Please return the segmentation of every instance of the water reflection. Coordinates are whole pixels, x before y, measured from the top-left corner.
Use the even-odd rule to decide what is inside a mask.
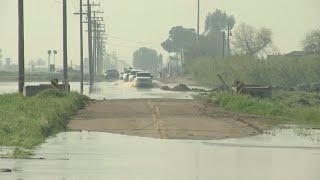
[[[100,88],[94,85],[89,85],[89,94],[100,94],[98,93],[102,90]]]
[[[191,93],[177,92],[164,91],[158,88],[140,88],[132,87],[130,83],[125,83],[121,81],[115,82],[100,82],[96,83],[92,86],[86,83],[85,82],[84,89],[84,94],[94,99],[125,99],[148,98],[153,98],[160,99],[158,98],[171,99],[192,99]],[[17,92],[17,82],[0,82],[0,94],[7,93]],[[80,92],[80,82],[71,82],[70,85],[72,91]],[[27,82],[26,85],[39,85],[39,82]]]
[[[266,135],[237,139],[231,139],[219,141],[197,141],[165,140],[118,135],[114,134],[90,132],[72,132],[62,133],[53,138],[48,139],[35,153],[35,158],[46,158],[46,160],[0,160],[0,167],[13,167],[20,170],[9,174],[0,174],[0,179],[106,179],[121,180],[126,179],[149,180],[192,180],[233,179],[237,180],[280,179],[301,180],[299,179],[319,180],[320,176],[318,169],[320,162],[320,144],[295,135],[292,131],[276,133],[276,136]],[[297,145],[302,148],[289,148]],[[281,144],[284,148],[276,148]]]

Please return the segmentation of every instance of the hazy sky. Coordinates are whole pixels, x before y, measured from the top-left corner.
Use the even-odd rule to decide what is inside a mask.
[[[138,48],[143,46],[153,48],[166,55],[159,44],[168,37],[168,33],[171,27],[178,25],[189,27],[196,28],[197,0],[101,0],[101,10],[104,10],[104,17],[109,37],[107,47],[108,51],[115,51],[121,59],[131,62],[132,53]],[[220,9],[234,15],[238,26],[242,21],[257,27],[264,26],[272,29],[274,36],[274,43],[283,53],[301,49],[301,42],[306,32],[316,28],[320,28],[320,13],[319,9],[320,5],[320,0],[201,0],[201,32],[203,32],[205,18],[207,13],[212,12],[216,9]],[[62,64],[62,9],[61,0],[24,0],[25,10],[25,55],[27,63],[31,58],[35,60],[41,57],[47,60],[47,49],[55,49],[59,52],[57,59],[58,64]],[[10,57],[17,63],[18,35],[17,0],[0,0],[0,48],[3,50],[4,58]],[[73,15],[78,9],[79,0],[68,0],[68,54],[69,60],[73,60],[73,64],[79,64],[79,16]],[[85,44],[85,56],[87,56],[87,45]],[[85,34],[85,43],[87,43],[87,35]]]

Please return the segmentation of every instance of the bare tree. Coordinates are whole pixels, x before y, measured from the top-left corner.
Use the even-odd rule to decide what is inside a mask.
[[[253,26],[243,23],[235,30],[234,34],[234,38],[233,45],[236,52],[243,54],[248,54],[252,56],[259,54],[261,52],[269,47],[272,43],[272,33],[271,29],[263,27],[262,27],[258,29],[253,27]]]
[[[306,34],[304,41],[303,39],[303,44],[304,50],[309,51],[320,51],[320,29],[316,29],[318,30],[314,30]]]

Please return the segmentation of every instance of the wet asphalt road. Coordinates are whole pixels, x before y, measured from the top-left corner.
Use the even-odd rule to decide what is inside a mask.
[[[181,92],[176,92],[164,91],[156,87],[152,88],[138,88],[134,87],[129,83],[123,83],[124,82],[120,81],[115,82],[103,82],[97,83],[93,86],[89,86],[86,82],[84,88],[84,94],[90,97],[90,98],[99,100],[106,99],[137,99],[142,98],[147,99],[145,98],[166,99],[192,99],[191,93]],[[19,83],[13,82],[0,82],[0,94],[7,93],[17,92],[17,84]],[[80,83],[76,82],[71,82],[70,85],[72,91],[76,91],[80,92]],[[45,84],[47,83],[32,82],[26,83],[26,85],[34,85]]]
[[[313,137],[301,137],[291,130],[283,130],[253,137],[212,141],[166,140],[93,132],[65,132],[49,139],[34,151],[34,159],[26,160],[0,159],[0,168],[10,168],[14,172],[0,173],[0,179],[66,179],[106,179],[121,180],[125,179],[144,180],[201,180],[224,179],[262,180],[279,179],[302,180],[300,179],[320,180],[320,142],[320,131],[313,131]],[[158,89],[137,89],[124,84],[100,83],[90,91],[89,85],[85,87],[85,93],[96,99],[119,99],[142,98],[166,98],[187,99],[191,98],[190,94],[184,93],[165,93]],[[0,83],[2,93],[14,91],[16,83]],[[77,84],[71,84],[72,90],[77,90]]]

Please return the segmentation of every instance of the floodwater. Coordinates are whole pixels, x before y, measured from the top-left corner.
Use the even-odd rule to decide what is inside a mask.
[[[164,140],[95,132],[65,132],[49,139],[35,150],[32,159],[21,160],[5,159],[0,159],[0,168],[8,168],[14,170],[9,173],[0,173],[0,179],[28,179],[32,180],[55,179],[61,180],[80,179],[89,179],[102,180],[106,179],[119,180],[129,179],[134,180],[211,180],[215,179],[232,180],[287,180],[299,180],[303,179],[314,180],[320,180],[320,131],[312,130],[305,136],[299,136],[292,130],[279,130],[274,132],[253,137],[212,141],[168,140]],[[158,88],[146,89],[139,89],[132,87],[127,83],[115,82],[103,82],[91,87],[85,84],[85,94],[95,99],[163,98],[188,99],[193,97],[188,93],[162,91]],[[17,83],[0,83],[0,93],[16,92]],[[70,83],[73,91],[79,91],[79,83]],[[1,150],[10,151],[10,148]],[[33,85],[40,83],[27,83]]]
[[[87,84],[84,85],[84,94],[90,97],[90,98],[99,100],[104,99],[130,99],[145,98],[149,98],[160,99],[158,98],[167,99],[192,99],[192,93],[182,92],[178,92],[164,91],[159,88],[138,88],[134,87],[129,83],[123,83],[121,80],[116,82],[101,82],[97,83],[93,86],[90,86]],[[0,82],[0,94],[17,92],[18,86],[18,82]],[[80,82],[71,82],[70,85],[72,91],[76,91],[80,92]],[[29,82],[25,85],[31,85],[48,84],[42,82]]]
[[[30,179],[34,180],[51,179],[62,179],[66,180],[73,179],[102,179],[122,180],[126,179],[135,180],[211,180],[215,179],[232,180],[299,180],[303,179],[310,180],[320,180],[320,144],[305,137],[298,136],[291,130],[284,130],[254,137],[213,141],[207,141],[163,140],[94,132],[66,132],[50,138],[36,150],[32,160],[0,160],[0,168],[10,168],[15,171],[8,173],[0,173],[0,179]]]

